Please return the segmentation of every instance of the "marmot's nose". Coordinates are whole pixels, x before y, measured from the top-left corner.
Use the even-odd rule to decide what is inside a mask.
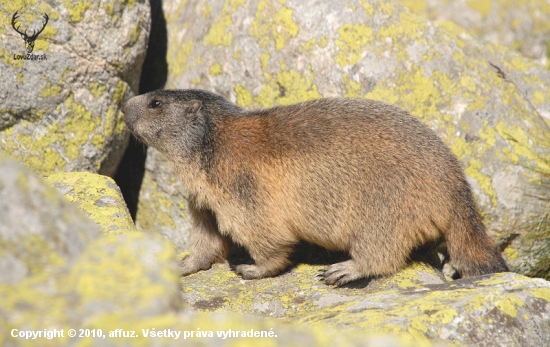
[[[126,115],[127,115],[128,111],[129,105],[130,100],[129,100],[125,102],[121,109],[122,113]]]
[[[135,96],[126,101],[122,107],[121,110],[124,115],[124,119],[129,128],[131,128],[132,123],[139,117],[139,111],[138,104],[137,99],[136,101],[137,96]]]

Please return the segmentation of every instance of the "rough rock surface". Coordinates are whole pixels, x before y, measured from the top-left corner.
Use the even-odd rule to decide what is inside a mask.
[[[91,222],[78,208],[59,196],[56,190],[45,183],[39,176],[15,161],[8,159],[0,154],[0,284],[19,283],[27,276],[34,276],[38,274],[60,268],[73,261],[78,257],[88,243],[100,234],[98,226]]]
[[[172,167],[166,158],[156,150],[149,148],[146,163],[146,169],[141,188],[139,193],[138,212],[136,216],[136,225],[138,229],[146,231],[157,232],[171,240],[179,253],[189,249],[189,233],[191,228],[190,221],[186,213],[187,209],[187,201],[184,194],[185,191],[183,186],[176,176]]]
[[[126,231],[135,231],[135,226],[130,216],[119,188],[112,179],[106,176],[85,172],[73,172],[69,173],[59,173],[51,175],[46,178],[46,182],[51,184],[70,201],[77,205],[88,217],[101,227],[104,234],[120,233]]]
[[[518,50],[524,56],[537,60],[543,65],[548,63],[550,48],[550,3],[545,0],[495,0],[479,1],[457,0],[451,1],[429,0],[394,0],[393,2],[407,7],[412,11],[433,21],[451,21],[462,27],[474,36]]]
[[[0,142],[3,149],[33,169],[45,174],[61,171],[89,171],[113,175],[124,151],[128,136],[119,109],[123,101],[137,92],[141,65],[144,58],[149,31],[149,7],[145,0],[122,2],[81,0],[76,2],[52,2],[2,1],[0,12],[2,18],[11,20],[0,27],[1,46],[0,54],[3,58],[0,64]],[[44,12],[49,16],[49,21],[35,41],[33,55],[46,56],[46,60],[22,60],[16,58],[24,54],[25,47],[23,39],[10,25],[12,16],[17,12],[21,13],[15,24],[22,31],[28,29],[29,34],[41,27]]]
[[[184,302],[198,310],[242,312],[271,317],[280,317],[288,321],[315,326],[320,324],[347,331],[360,331],[368,335],[375,333],[399,337],[401,341],[418,344],[441,343],[446,346],[540,346],[550,344],[550,282],[540,279],[532,279],[512,273],[507,273],[446,282],[439,273],[424,263],[415,263],[393,276],[374,280],[369,283],[357,283],[350,288],[333,288],[320,283],[314,276],[323,266],[300,265],[290,272],[275,278],[245,281],[229,270],[228,265],[216,265],[213,269],[182,278]]]
[[[89,244],[79,258],[62,272],[54,274],[47,273],[29,278],[16,286],[0,285],[0,297],[3,303],[0,312],[5,330],[9,332],[13,329],[23,330],[65,329],[65,338],[30,340],[11,338],[11,334],[2,334],[2,338],[14,345],[47,345],[76,345],[85,344],[86,340],[78,337],[68,338],[68,329],[118,328],[117,324],[132,318],[137,325],[141,318],[145,324],[148,318],[176,312],[179,307],[179,290],[175,256],[171,246],[159,236],[142,233],[127,233],[100,238]]]
[[[397,105],[417,116],[439,134],[461,160],[483,213],[490,232],[502,247],[508,262],[514,270],[526,274],[548,273],[548,256],[539,251],[550,244],[550,237],[531,230],[548,211],[544,183],[549,178],[550,120],[550,73],[533,61],[501,46],[479,41],[451,22],[434,24],[401,7],[382,1],[299,1],[220,0],[207,3],[195,1],[173,1],[163,3],[168,27],[168,88],[200,88],[214,91],[245,107],[267,107],[279,104],[283,105],[321,97],[339,96],[378,99]],[[165,196],[159,202],[173,199],[159,188],[167,170],[156,168],[158,174],[149,170],[146,190],[149,196]],[[167,209],[156,201],[148,200],[148,215]],[[176,226],[174,221],[159,219],[157,223]],[[177,198],[167,205],[177,206],[181,198]],[[149,148],[148,159],[156,157]]]
[[[294,268],[278,277],[245,282],[229,269],[228,264],[218,264],[211,269],[183,278],[179,277],[176,254],[171,243],[154,233],[137,232],[124,227],[112,228],[118,222],[106,223],[107,218],[128,220],[127,212],[116,203],[118,192],[109,179],[91,173],[70,173],[53,175],[46,179],[59,190],[55,190],[36,174],[14,161],[2,159],[0,163],[0,202],[2,221],[0,231],[2,275],[16,273],[17,277],[0,280],[0,345],[7,346],[150,346],[246,346],[257,345],[280,346],[410,346],[455,345],[497,346],[505,345],[546,346],[550,341],[550,282],[508,273],[449,282],[426,261],[417,261],[393,276],[350,284],[345,288],[330,287],[318,281],[314,275],[327,263],[326,253],[313,252]],[[18,333],[51,331],[63,329],[63,337],[30,339],[18,337]],[[29,271],[19,271],[20,264],[36,266]],[[152,331],[171,335],[167,337],[151,337]],[[5,243],[5,235],[16,238],[13,243]],[[77,337],[69,337],[69,329],[76,329]],[[84,213],[99,224],[92,224]],[[99,225],[107,236],[100,236]],[[80,242],[66,242],[71,237]],[[54,233],[47,228],[53,223]],[[265,337],[250,337],[263,333]]]

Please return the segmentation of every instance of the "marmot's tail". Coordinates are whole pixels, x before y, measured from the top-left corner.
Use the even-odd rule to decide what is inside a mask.
[[[456,210],[460,211],[455,215],[445,236],[450,257],[451,262],[458,270],[462,277],[467,277],[500,272],[505,272],[509,271],[507,266],[499,251],[492,240],[487,234],[470,192],[468,192],[467,206]]]

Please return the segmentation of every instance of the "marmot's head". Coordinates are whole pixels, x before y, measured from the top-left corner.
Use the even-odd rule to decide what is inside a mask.
[[[217,115],[221,116],[241,112],[240,108],[217,95],[206,91],[198,90],[159,90],[131,98],[122,108],[126,124],[138,139],[162,152],[170,158],[179,157],[183,155],[191,155],[205,150],[204,146],[212,146],[211,140],[213,129],[212,115]]]

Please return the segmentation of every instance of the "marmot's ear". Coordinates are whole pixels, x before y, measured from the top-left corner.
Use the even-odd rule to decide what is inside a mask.
[[[194,113],[198,112],[201,108],[202,106],[202,102],[199,100],[191,100],[188,105],[187,108],[187,112],[190,113]]]

